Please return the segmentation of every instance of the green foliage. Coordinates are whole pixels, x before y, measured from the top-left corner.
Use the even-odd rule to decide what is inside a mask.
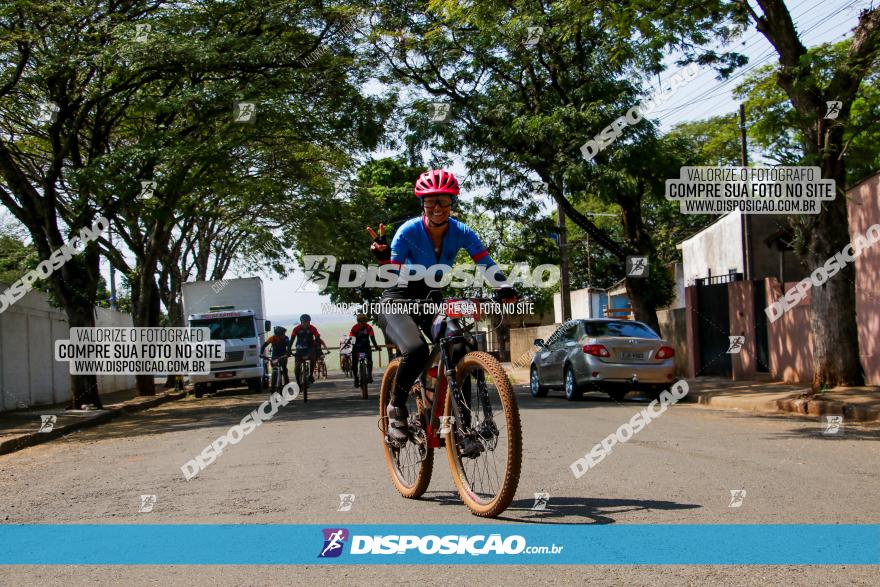
[[[337,266],[330,274],[328,285],[323,293],[328,294],[334,303],[355,303],[375,301],[381,296],[382,290],[366,288],[340,288],[338,284],[341,264],[358,264],[367,265],[376,262],[369,249],[372,239],[365,228],[369,226],[378,232],[378,225],[384,222],[389,243],[397,227],[405,221],[420,214],[419,204],[412,192],[413,180],[424,170],[420,167],[410,167],[403,160],[387,158],[365,162],[358,170],[347,191],[327,184],[323,199],[303,211],[303,218],[287,230],[298,261],[302,267],[303,255],[332,255],[337,257]]]
[[[678,141],[677,147],[688,153],[694,153],[695,165],[718,166],[737,166],[741,164],[741,152],[738,113],[711,117],[703,120],[681,123],[677,125],[664,137],[671,147]]]
[[[814,119],[805,117],[794,108],[787,94],[777,83],[778,66],[765,66],[749,74],[733,93],[746,103],[749,141],[760,148],[763,156],[774,163],[782,165],[804,165],[807,158],[804,129],[816,124]],[[846,145],[847,184],[852,184],[880,169],[880,107],[880,61],[874,60],[868,74],[861,83],[844,130],[843,140]],[[847,39],[835,44],[824,44],[810,49],[804,57],[804,65],[814,69],[818,85],[825,86],[846,61],[853,40]],[[829,119],[826,123],[833,125],[837,123]]]
[[[34,248],[25,244],[14,236],[7,234],[0,234],[0,282],[9,285],[21,278],[24,274],[35,266],[34,260],[36,256]]]

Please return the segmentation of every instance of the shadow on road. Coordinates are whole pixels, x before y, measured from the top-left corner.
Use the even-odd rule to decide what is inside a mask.
[[[557,497],[553,496],[544,510],[532,510],[533,500],[514,500],[509,508],[496,519],[520,523],[549,524],[612,524],[617,522],[611,515],[643,510],[680,510],[700,508],[699,504],[682,504],[670,501],[571,497]],[[434,492],[428,491],[421,499],[443,505],[453,505],[466,508],[456,492]],[[588,521],[579,521],[584,518]]]
[[[244,388],[223,390],[215,395],[202,398],[189,397],[166,404],[132,415],[126,415],[116,419],[110,424],[67,437],[70,442],[86,441],[95,436],[110,439],[152,435],[206,428],[228,428],[239,423],[245,417],[269,398],[269,393],[254,394]],[[279,409],[270,422],[374,416],[378,418],[378,396],[381,374],[374,373],[374,383],[369,386],[369,399],[362,399],[360,390],[353,387],[350,379],[343,379],[341,374],[317,382],[309,390],[309,402],[304,404],[301,396]]]
[[[606,406],[615,404],[625,406],[647,405],[653,399],[638,392],[630,392],[628,396],[621,401],[616,401],[605,393],[593,391],[585,392],[582,397],[571,401],[566,400],[563,390],[550,390],[547,396],[539,398],[532,397],[527,386],[517,385],[514,389],[519,407],[527,409],[535,409],[552,408],[556,409],[575,408],[586,408],[592,405]]]

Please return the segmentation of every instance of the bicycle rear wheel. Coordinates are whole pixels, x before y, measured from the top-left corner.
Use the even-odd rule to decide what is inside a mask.
[[[414,432],[415,439],[411,438],[403,447],[397,448],[389,444],[386,440],[388,420],[386,411],[393,392],[396,375],[399,367],[400,359],[396,359],[390,362],[384,373],[380,388],[380,415],[379,422],[380,436],[387,466],[393,483],[399,493],[405,498],[417,499],[427,490],[432,474],[434,451],[427,446],[426,425],[422,416],[422,400],[416,395],[410,394],[406,404],[409,414],[410,429]]]
[[[485,517],[496,517],[510,505],[517,488],[521,470],[522,452],[522,434],[517,402],[507,375],[497,359],[485,352],[470,352],[457,364],[458,397],[453,398],[451,393],[447,394],[444,415],[458,417],[445,435],[448,460],[456,487],[461,498],[474,515]],[[456,410],[453,406],[453,400],[457,403]]]
[[[359,360],[359,380],[360,386],[362,393],[362,399],[368,399],[368,372],[366,362],[363,360]]]

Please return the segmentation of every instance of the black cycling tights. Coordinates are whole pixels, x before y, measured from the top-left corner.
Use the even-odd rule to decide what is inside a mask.
[[[396,407],[401,407],[405,406],[409,391],[426,365],[429,354],[428,344],[422,335],[423,331],[430,339],[430,326],[434,315],[379,314],[379,324],[384,330],[386,335],[397,347],[401,355],[401,362],[397,373],[395,389],[391,404]],[[465,345],[461,344],[453,346],[452,357],[455,362],[467,352]]]

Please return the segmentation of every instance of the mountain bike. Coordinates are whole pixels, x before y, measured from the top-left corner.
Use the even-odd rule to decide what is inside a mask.
[[[344,354],[340,353],[340,368],[346,378],[353,375],[351,353]]]
[[[475,323],[463,327],[460,319],[479,315],[463,313],[455,304],[464,300],[444,300],[444,310],[436,314],[433,320],[430,353],[422,373],[412,387],[407,399],[409,440],[400,446],[387,435],[388,419],[386,412],[394,387],[400,359],[393,359],[385,370],[381,384],[379,429],[386,461],[393,484],[404,498],[417,499],[427,490],[432,474],[434,449],[445,447],[450,468],[459,496],[473,514],[483,517],[497,517],[510,505],[518,485],[522,458],[522,432],[517,402],[507,374],[495,357],[478,349],[477,338],[467,332]],[[453,345],[464,345],[465,354],[456,362],[452,359]],[[466,301],[476,304],[492,300],[472,298]]]
[[[362,394],[362,399],[368,399],[368,388],[370,373],[367,361],[367,353],[360,351],[354,351],[352,355],[355,355],[355,368],[356,380],[358,381]]]
[[[330,352],[328,351],[317,355],[317,356],[314,362],[313,371],[313,377],[316,381],[322,378],[327,378],[327,370],[326,363],[323,357]]]
[[[277,357],[268,359],[271,366],[271,371],[269,391],[271,395],[276,391],[280,391],[283,385],[289,384],[289,376],[286,370],[286,364],[282,365],[282,358],[286,361],[287,357]]]
[[[309,375],[313,370],[313,361],[311,358],[311,351],[302,352],[298,351],[294,354],[295,362],[295,379],[297,384],[302,392],[303,400],[306,404],[308,400],[308,389],[310,385],[310,379]]]

